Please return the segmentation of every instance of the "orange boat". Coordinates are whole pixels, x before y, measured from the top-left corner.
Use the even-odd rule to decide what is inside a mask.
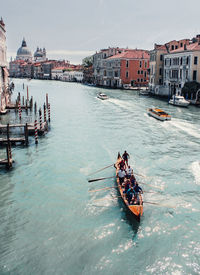
[[[119,193],[124,205],[126,210],[127,210],[127,214],[134,218],[139,222],[141,217],[143,214],[143,201],[142,196],[143,195],[139,194],[139,203],[137,204],[130,205],[127,200],[124,193],[123,192],[123,188],[120,184],[118,174],[119,168],[119,164],[122,159],[122,158],[119,152],[118,155],[118,157],[116,163],[115,162],[116,174],[116,181]]]

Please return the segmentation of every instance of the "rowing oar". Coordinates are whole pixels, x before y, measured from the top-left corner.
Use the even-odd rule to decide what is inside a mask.
[[[143,203],[151,204],[163,207],[173,208],[177,208],[175,206],[163,204],[158,203],[154,202],[143,201]]]
[[[162,207],[173,208],[177,208],[175,206],[162,204],[153,202],[143,201],[143,203],[151,204],[154,205]],[[94,201],[109,200],[113,200],[115,198],[124,198],[121,196],[115,196],[117,197],[109,198],[102,198],[94,200]]]
[[[118,186],[110,186],[112,187],[107,187],[99,189],[91,190],[88,191],[90,192],[97,192],[103,190],[108,190],[114,188],[118,188]],[[143,193],[150,193],[157,194],[157,193],[149,191],[143,191]]]
[[[111,176],[113,177],[100,178],[89,180],[87,181],[90,182],[91,182],[103,180],[117,177],[115,176]]]
[[[105,167],[94,172],[88,175],[89,176],[99,172],[112,166],[114,166],[114,164],[112,164],[110,165]]]
[[[102,190],[106,190],[114,188],[117,188],[117,186],[113,186],[111,187],[107,187],[95,190],[89,190],[89,192],[97,192]]]
[[[160,190],[164,190],[160,187],[156,186],[142,182],[138,182],[139,184],[143,184],[151,187],[159,189]]]

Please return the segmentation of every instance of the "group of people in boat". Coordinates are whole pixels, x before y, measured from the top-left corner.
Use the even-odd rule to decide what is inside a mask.
[[[125,151],[120,162],[119,163],[119,169],[117,175],[118,173],[119,182],[122,188],[125,198],[128,202],[129,206],[130,205],[140,204],[140,199],[139,194],[142,193],[143,193],[142,188],[139,186],[133,173],[133,170],[128,163],[128,159],[130,158],[128,153]]]

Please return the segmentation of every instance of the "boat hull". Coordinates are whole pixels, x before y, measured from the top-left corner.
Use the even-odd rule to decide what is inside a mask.
[[[148,111],[148,115],[153,117],[161,121],[171,120],[171,117],[160,116],[156,114],[151,112],[152,111]]]
[[[118,193],[119,194],[124,207],[126,211],[126,212],[130,218],[131,219],[135,220],[139,222],[140,222],[141,217],[143,214],[143,202],[141,194],[139,194],[139,205],[129,205],[128,202],[125,197],[123,193],[123,188],[122,190],[121,186],[119,182],[119,179],[117,175],[118,173],[118,166],[121,159],[121,156],[117,161],[115,165],[116,171],[116,182]]]
[[[182,102],[180,103],[173,100],[171,100],[170,99],[169,104],[176,106],[183,107],[189,107],[187,106],[191,103],[187,102]]]

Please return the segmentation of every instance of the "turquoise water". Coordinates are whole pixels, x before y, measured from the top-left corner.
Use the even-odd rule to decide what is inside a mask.
[[[99,100],[96,96],[101,89],[78,84],[49,81],[25,80],[14,80],[16,86],[13,99],[19,91],[23,95],[22,83],[28,84],[30,93],[41,107],[48,92],[51,105],[51,129],[45,137],[41,137],[37,147],[31,137],[29,147],[13,147],[14,168],[10,172],[0,169],[0,274],[109,274],[200,274],[200,195],[200,132],[199,109],[192,106],[186,109],[174,107],[159,99],[139,96],[137,92],[117,90],[101,90],[111,98],[106,101]],[[144,215],[139,223],[130,223],[125,214],[114,188],[97,192],[87,192],[91,190],[114,186],[114,179],[88,183],[88,174],[115,162],[118,151],[128,150],[131,157],[130,162],[136,172],[146,177],[137,177],[138,181],[147,183],[141,187],[148,192],[153,190],[156,194],[144,193],[144,201],[162,203],[163,207],[144,203]],[[162,108],[173,116],[170,122],[161,122],[148,116],[146,110],[152,106]],[[93,175],[89,178],[107,177],[114,176],[115,169],[111,167],[101,172]],[[2,118],[1,123],[18,122],[18,118],[13,111]],[[34,120],[34,115],[23,113],[23,122]],[[0,156],[6,151],[1,149]]]

